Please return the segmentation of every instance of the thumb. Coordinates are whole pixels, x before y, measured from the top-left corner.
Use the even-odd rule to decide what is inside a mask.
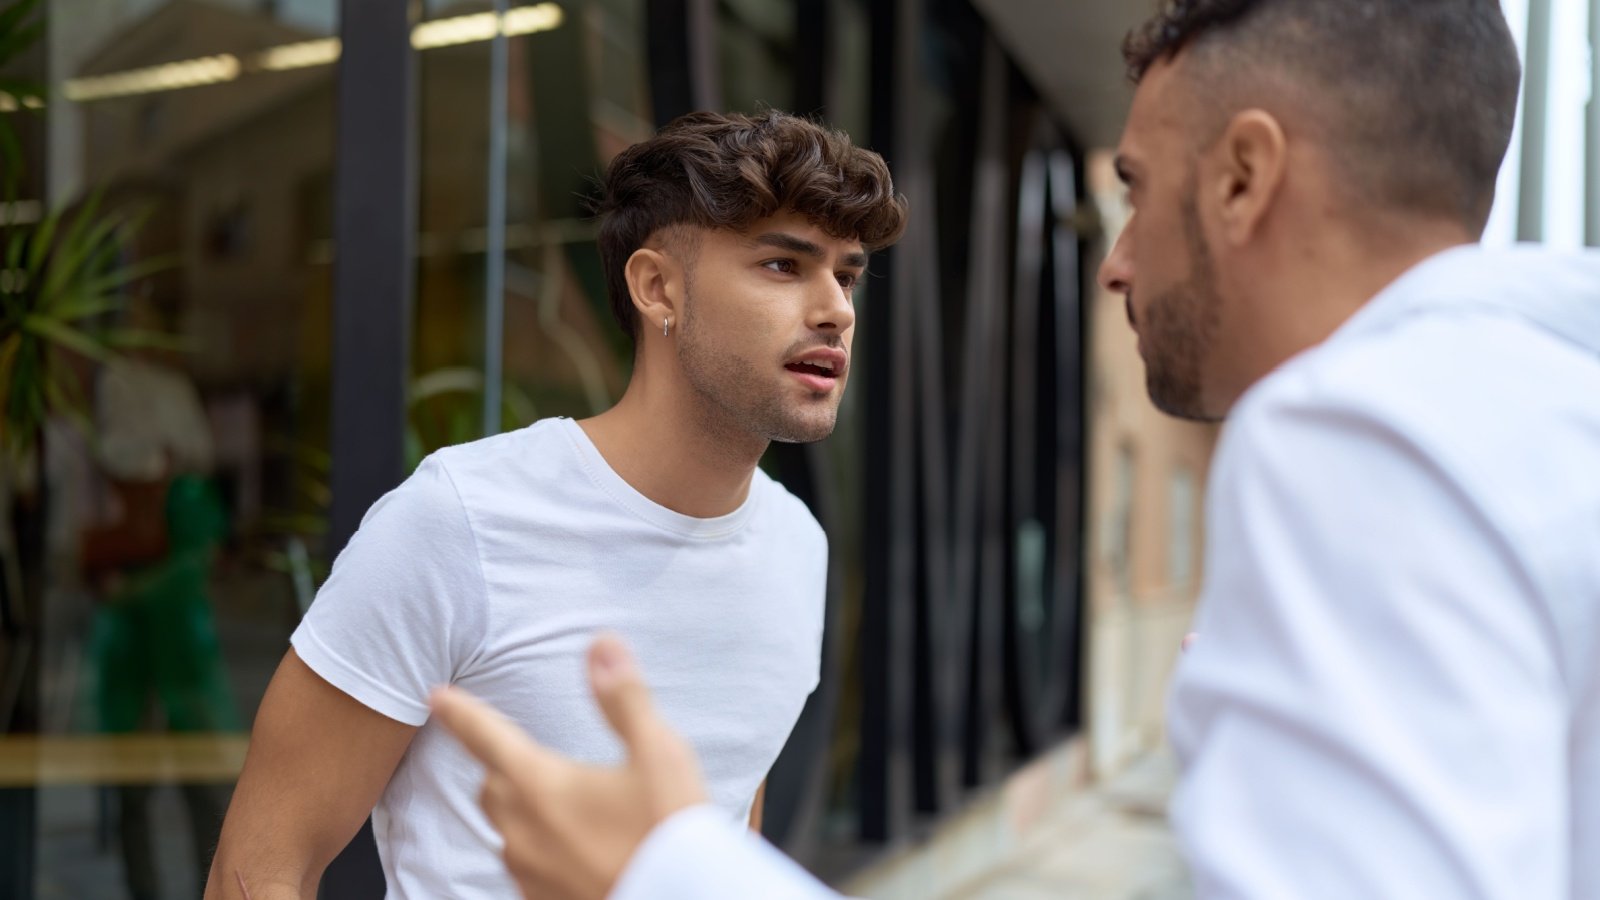
[[[600,635],[591,647],[588,658],[591,687],[598,703],[607,720],[626,746],[630,757],[637,756],[641,743],[653,725],[659,721],[649,693],[631,653],[620,639],[612,635]]]
[[[526,773],[545,764],[547,753],[510,721],[483,702],[459,689],[446,687],[436,690],[430,698],[431,713],[466,749],[489,769],[506,774]]]

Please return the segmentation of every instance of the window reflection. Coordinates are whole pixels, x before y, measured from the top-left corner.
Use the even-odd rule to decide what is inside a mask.
[[[44,217],[64,210],[61,229],[31,236],[56,260],[101,234],[108,252],[84,262],[78,285],[104,280],[103,306],[75,323],[84,336],[138,332],[147,339],[115,346],[112,357],[53,349],[47,360],[81,404],[54,397],[42,434],[43,463],[12,468],[6,518],[18,526],[3,544],[13,594],[29,594],[25,617],[7,630],[0,697],[11,701],[0,747],[0,832],[9,848],[0,872],[3,897],[196,897],[245,745],[245,731],[317,572],[326,512],[336,5],[332,0],[261,3],[125,0],[95,4],[41,3],[52,27],[35,60],[37,78],[52,85],[46,126],[26,148],[29,196]],[[30,226],[7,220],[7,238]],[[36,553],[27,543],[32,532],[44,535]]]

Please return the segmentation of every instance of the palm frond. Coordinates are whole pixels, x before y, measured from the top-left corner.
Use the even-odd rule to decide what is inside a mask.
[[[31,273],[41,272],[64,214],[59,210],[54,210],[47,213],[36,226],[25,231],[26,237],[27,252],[19,262],[25,270]]]
[[[30,267],[44,273],[39,292],[46,302],[73,276],[92,267],[94,260],[108,248],[106,241],[121,225],[120,217],[114,214],[103,218],[97,218],[101,196],[97,193],[90,196],[84,207],[72,220],[58,240],[48,247],[36,248]],[[115,250],[114,244],[109,248]]]
[[[109,293],[150,276],[172,269],[177,265],[177,257],[173,255],[164,255],[122,267],[85,281],[79,290],[85,303],[91,299],[102,300]],[[72,307],[71,301],[62,301],[53,307],[59,315],[65,316]]]
[[[90,422],[81,386],[72,371],[55,362],[58,351],[69,352],[103,364],[116,360],[119,351],[143,348],[183,349],[183,343],[174,336],[136,329],[100,327],[99,319],[125,309],[129,286],[175,264],[171,257],[123,264],[125,249],[150,216],[150,208],[102,213],[100,192],[96,191],[72,212],[52,209],[36,223],[0,225],[0,246],[8,273],[5,292],[0,292],[0,421],[0,444],[13,450],[29,446],[50,415],[60,415],[89,434]]]
[[[101,363],[110,363],[115,354],[101,342],[97,341],[94,337],[61,321],[35,314],[25,317],[23,321],[23,332],[34,334],[55,344]]]

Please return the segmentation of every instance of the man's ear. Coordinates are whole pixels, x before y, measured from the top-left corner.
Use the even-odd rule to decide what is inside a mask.
[[[1288,150],[1286,135],[1279,121],[1269,113],[1258,108],[1237,113],[1229,123],[1212,154],[1213,164],[1209,187],[1217,204],[1219,222],[1223,239],[1234,245],[1243,244],[1255,237],[1280,193],[1286,171]]]
[[[663,251],[646,247],[635,251],[625,264],[624,273],[633,303],[643,321],[641,331],[660,330],[669,317],[674,323],[679,323],[683,297],[684,274],[681,264]]]

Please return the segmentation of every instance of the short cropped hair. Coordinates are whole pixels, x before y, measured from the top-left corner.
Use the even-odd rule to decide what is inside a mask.
[[[888,167],[878,154],[853,145],[847,135],[802,118],[774,110],[753,115],[695,112],[674,119],[652,138],[625,149],[608,166],[596,210],[600,219],[599,245],[611,307],[621,329],[635,340],[639,323],[625,277],[625,264],[652,236],[682,225],[741,231],[760,219],[789,209],[805,217],[833,238],[858,240],[868,252],[894,244],[906,227],[906,200],[895,193]]]
[[[1187,51],[1204,57],[1224,84],[1246,85],[1268,71],[1316,102],[1315,112],[1328,114],[1329,145],[1365,199],[1404,212],[1451,216],[1480,233],[1487,219],[1499,170],[1512,134],[1521,75],[1518,53],[1498,0],[1164,0],[1160,13],[1127,36],[1123,50],[1130,78],[1137,84],[1153,64]]]

